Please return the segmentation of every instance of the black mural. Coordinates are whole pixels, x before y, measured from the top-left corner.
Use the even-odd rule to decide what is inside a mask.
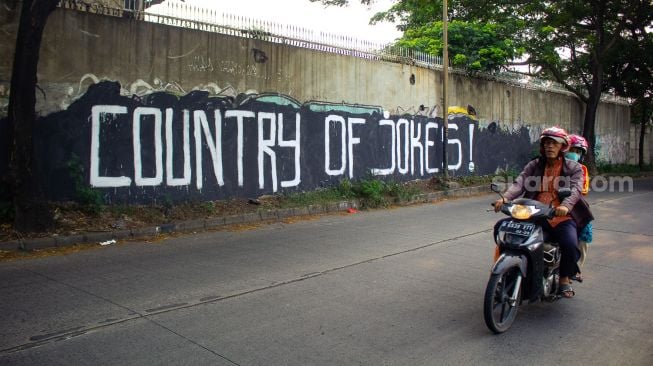
[[[512,171],[512,173],[519,173],[526,163],[539,154],[539,148],[537,143],[531,143],[528,128],[524,126],[512,131],[500,128],[497,122],[492,122],[475,137],[474,143],[479,151],[475,158],[484,174],[489,174],[496,173],[500,170],[505,171]]]
[[[280,192],[309,190],[335,185],[345,178],[354,180],[369,176],[398,181],[428,178],[442,171],[442,119],[419,116],[388,116],[380,107],[312,102],[301,104],[292,98],[277,94],[240,95],[236,98],[210,96],[208,92],[196,91],[180,97],[167,93],[154,93],[141,98],[121,96],[119,83],[105,81],[91,86],[86,93],[66,110],[40,118],[37,122],[35,150],[36,172],[50,200],[73,200],[75,193],[75,164],[81,165],[84,182],[103,193],[105,202],[141,203],[164,199],[175,201],[194,199],[207,200],[256,196]],[[528,160],[532,147],[526,130],[510,135],[488,129],[479,130],[477,122],[463,114],[449,119],[448,165],[453,175],[491,174],[505,165],[520,167]],[[0,168],[6,170],[6,156]],[[7,148],[8,141],[1,142]]]

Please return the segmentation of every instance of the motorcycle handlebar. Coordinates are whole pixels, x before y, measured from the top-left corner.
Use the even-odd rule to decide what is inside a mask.
[[[549,208],[549,212],[547,212],[545,216],[546,216],[547,219],[553,219],[555,216],[555,208],[551,208],[553,207]],[[490,206],[495,207],[496,203],[497,202],[494,202],[490,203]],[[509,202],[504,202],[504,205],[510,205],[513,203]],[[493,209],[489,209],[485,211],[488,212],[494,211]]]
[[[555,216],[555,209],[551,208],[550,207],[549,213],[546,215],[548,219],[553,219]]]

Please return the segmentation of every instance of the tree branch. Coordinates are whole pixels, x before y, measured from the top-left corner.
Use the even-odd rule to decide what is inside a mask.
[[[571,60],[571,64],[572,64],[575,70],[580,70],[580,66],[578,64],[578,59],[575,46],[572,41],[570,45],[571,54],[570,56]],[[579,75],[582,81],[589,90],[591,84],[590,82],[583,73],[579,71]]]
[[[559,70],[548,63],[544,62],[543,67],[547,69],[553,76],[556,80],[558,82],[563,85],[566,89],[574,94],[580,98],[583,102],[587,104],[589,102],[589,98],[579,89],[575,88],[568,84],[568,83]]]

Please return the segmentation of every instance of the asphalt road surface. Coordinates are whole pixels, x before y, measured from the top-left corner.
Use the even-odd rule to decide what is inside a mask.
[[[392,209],[320,217],[291,223],[278,223],[247,230],[198,233],[159,241],[117,244],[64,256],[0,263],[0,365],[653,365],[653,179],[635,180],[633,192],[592,192],[589,197],[595,217],[594,238],[575,298],[522,306],[513,327],[506,333],[494,336],[485,326],[482,313],[483,296],[492,260],[491,226],[502,215],[486,212],[493,195]]]

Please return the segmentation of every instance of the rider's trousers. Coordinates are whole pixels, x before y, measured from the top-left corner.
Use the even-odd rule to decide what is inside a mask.
[[[572,219],[560,223],[554,227],[551,227],[547,221],[543,226],[545,237],[545,241],[557,241],[561,252],[560,277],[571,277],[579,272],[577,264],[580,254],[578,247],[578,236],[576,222]]]

